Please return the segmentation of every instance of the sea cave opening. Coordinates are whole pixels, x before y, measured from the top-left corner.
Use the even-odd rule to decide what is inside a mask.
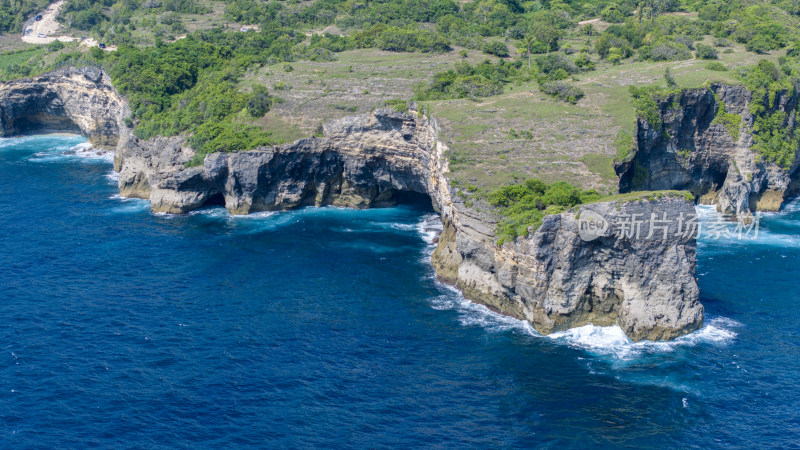
[[[218,192],[208,196],[201,206],[202,207],[216,207],[220,206],[225,207],[226,203],[225,202],[225,198],[223,194]]]
[[[18,135],[29,135],[53,133],[63,133],[82,134],[81,128],[67,116],[43,113],[33,115],[18,117],[12,120],[8,128],[11,133]]]
[[[432,198],[427,194],[413,191],[399,190],[393,192],[392,197],[396,205],[412,206],[425,212],[434,212],[435,210]]]

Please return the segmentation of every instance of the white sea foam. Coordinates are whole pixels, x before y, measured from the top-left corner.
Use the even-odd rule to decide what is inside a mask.
[[[778,224],[794,228],[800,226],[799,221],[786,218],[787,213],[792,213],[800,208],[796,201],[788,204],[786,210],[781,212],[767,215],[763,214],[758,228],[753,230],[748,234],[743,231],[740,239],[737,222],[724,220],[714,206],[701,205],[696,207],[702,229],[698,242],[700,248],[711,246],[722,248],[744,245],[751,245],[786,248],[800,248],[800,236],[793,234],[786,234],[774,232],[769,229],[770,224]],[[719,234],[710,232],[713,223],[716,230],[725,231]]]
[[[635,342],[628,338],[619,326],[604,326],[588,325],[546,335],[542,335],[535,331],[529,322],[512,318],[495,312],[482,305],[477,304],[465,299],[457,288],[436,281],[447,292],[430,300],[432,308],[438,310],[453,310],[459,312],[458,321],[463,326],[479,326],[490,332],[504,332],[512,330],[585,351],[598,357],[609,357],[618,361],[633,360],[646,355],[670,353],[681,347],[692,347],[703,344],[712,345],[724,345],[733,341],[737,335],[735,329],[743,325],[726,317],[709,318],[701,329],[668,342],[639,341]],[[431,277],[436,279],[432,272]]]
[[[15,146],[21,143],[33,138],[29,136],[27,137],[22,137],[4,138],[0,138],[0,149],[7,147]]]
[[[558,342],[562,342],[572,347],[582,349],[599,356],[609,356],[622,360],[630,360],[647,354],[662,353],[669,353],[680,347],[689,347],[704,344],[725,344],[731,342],[738,334],[732,329],[742,326],[739,322],[723,317],[709,319],[706,325],[694,332],[671,341],[665,342],[644,341],[634,342],[627,337],[619,326],[611,326],[603,327],[592,325],[587,325],[561,332],[552,333],[546,336]]]
[[[439,215],[435,214],[429,214],[424,216],[415,226],[414,228],[417,232],[430,247],[435,244],[443,229],[443,226]]]
[[[110,151],[103,151],[95,149],[90,143],[85,142],[72,146],[63,145],[61,146],[56,146],[52,149],[48,151],[34,153],[30,159],[32,162],[51,162],[75,158],[89,162],[98,162],[113,163],[114,153]]]
[[[484,306],[465,299],[459,290],[446,284],[436,281],[436,284],[447,292],[430,300],[432,308],[438,310],[455,310],[458,314],[458,320],[461,325],[467,327],[480,327],[492,332],[503,332],[514,330],[531,335],[538,335],[528,322],[496,313]]]
[[[280,214],[276,211],[261,211],[263,212],[258,212],[245,215],[230,215],[230,220],[261,220]]]

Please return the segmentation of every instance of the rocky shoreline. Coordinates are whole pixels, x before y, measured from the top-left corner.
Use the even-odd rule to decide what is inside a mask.
[[[624,222],[628,217],[693,217],[694,205],[681,195],[662,195],[583,205],[562,214],[549,216],[534,234],[497,246],[494,231],[498,218],[491,208],[465,204],[450,183],[446,144],[440,140],[437,122],[421,111],[411,110],[408,115],[384,108],[367,115],[350,117],[325,124],[322,137],[309,138],[276,147],[264,147],[248,152],[208,155],[200,167],[187,166],[194,154],[182,137],[160,138],[144,141],[135,138],[124,123],[130,112],[107,78],[95,69],[67,69],[34,78],[0,85],[0,129],[4,135],[59,127],[78,130],[96,145],[115,148],[114,167],[119,173],[119,189],[122,196],[148,199],[155,212],[185,213],[210,203],[223,204],[233,214],[326,205],[366,208],[392,205],[410,195],[426,197],[440,214],[444,228],[431,261],[439,278],[463,291],[465,297],[507,315],[528,321],[543,334],[589,324],[608,325],[618,324],[632,340],[668,340],[701,328],[704,317],[695,275],[696,253],[695,233],[678,230],[675,221],[663,230],[662,237],[651,239],[653,228],[644,220],[635,237],[615,234],[610,226],[589,239],[581,235],[582,220],[590,213],[607,224]]]

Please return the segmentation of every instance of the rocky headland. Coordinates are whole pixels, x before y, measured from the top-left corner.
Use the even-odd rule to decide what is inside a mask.
[[[693,204],[681,195],[653,195],[585,205],[545,218],[541,227],[527,236],[498,246],[495,235],[496,211],[480,203],[467,205],[448,179],[447,145],[440,140],[436,120],[413,108],[408,114],[381,108],[369,114],[345,118],[325,124],[322,136],[246,152],[208,155],[201,166],[190,166],[194,154],[182,136],[139,141],[124,124],[130,111],[105,76],[95,69],[70,69],[0,85],[0,115],[3,135],[44,130],[79,131],[97,145],[114,148],[121,196],[149,199],[154,212],[185,213],[209,204],[222,204],[233,214],[324,205],[364,208],[394,205],[411,196],[427,198],[441,215],[444,229],[431,260],[440,279],[461,289],[466,297],[504,314],[530,322],[542,334],[592,323],[598,325],[618,324],[632,340],[663,340],[677,337],[702,327],[703,315],[695,273],[696,233],[683,229],[683,221],[694,218]],[[590,215],[607,226],[587,238],[581,228]],[[640,218],[635,235],[614,227],[632,218]],[[655,217],[677,219],[657,230],[650,220]]]
[[[131,115],[126,101],[119,95],[106,74],[96,67],[79,68],[67,68],[54,71],[33,78],[17,80],[0,84],[0,137],[22,134],[53,132],[70,132],[83,134],[96,147],[106,149],[115,149],[127,143],[130,137],[129,129],[124,125],[124,119]]]

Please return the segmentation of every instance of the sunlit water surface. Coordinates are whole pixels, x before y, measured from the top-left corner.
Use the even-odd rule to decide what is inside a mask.
[[[110,158],[85,147],[78,136],[53,135],[0,140],[0,446],[84,447],[89,446],[166,448],[208,446],[514,446],[791,446],[800,439],[800,326],[800,295],[795,283],[800,276],[800,206],[791,203],[785,212],[764,217],[756,241],[702,240],[699,246],[699,277],[707,318],[705,328],[671,343],[631,343],[618,328],[585,327],[543,338],[524,323],[487,312],[436,281],[428,261],[432,249],[431,212],[418,205],[365,211],[325,208],[233,218],[221,207],[183,216],[153,215],[145,201],[118,198]],[[715,213],[701,208],[706,220]]]

